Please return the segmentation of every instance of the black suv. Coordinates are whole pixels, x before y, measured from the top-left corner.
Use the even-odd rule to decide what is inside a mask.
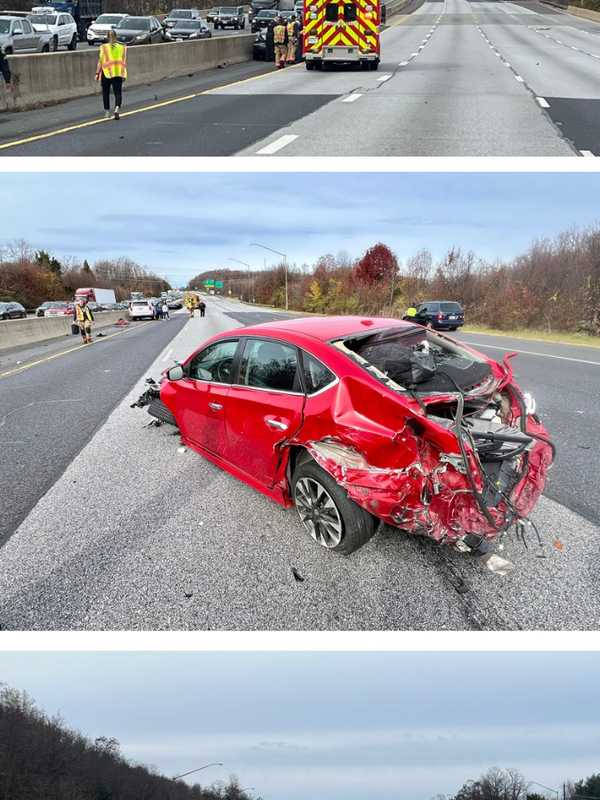
[[[430,326],[435,329],[453,331],[464,325],[464,311],[462,307],[459,303],[452,301],[427,301],[417,305],[417,316],[413,318],[415,322],[424,325]]]
[[[256,15],[262,10],[272,9],[278,10],[278,0],[251,0],[250,6],[248,14],[249,21],[251,22]]]
[[[230,27],[240,30],[245,28],[245,16],[243,6],[237,7],[220,7],[214,18],[214,26],[215,30],[219,28],[223,29]]]

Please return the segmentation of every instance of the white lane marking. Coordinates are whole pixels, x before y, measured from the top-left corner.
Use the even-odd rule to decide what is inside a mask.
[[[165,355],[162,360],[163,362],[167,360],[171,355],[173,351],[173,348],[172,348],[168,350],[168,351]]]
[[[542,97],[536,97],[536,99],[540,106],[544,108],[549,108],[550,104]]]
[[[408,65],[408,61],[404,61],[399,63],[399,66],[404,67],[402,66],[406,66]]]
[[[389,80],[392,76],[391,74],[387,74],[377,78],[378,83],[379,82],[383,82]]]
[[[524,79],[519,75],[514,75],[516,81],[524,83]]]
[[[350,103],[354,102],[359,99],[363,95],[359,93],[354,93],[342,99],[342,102],[346,103]]]
[[[275,141],[258,151],[257,150],[257,155],[268,155],[273,154],[285,147],[297,139],[299,135],[284,135]]]
[[[418,54],[418,52],[413,52],[415,53],[411,53],[411,58],[413,58],[417,56]]]
[[[590,365],[599,366],[600,368],[600,362],[550,354],[524,350],[519,350],[515,348],[498,346],[467,341],[467,344],[477,347],[492,349],[502,350],[506,352],[513,352],[535,356],[544,357],[560,360],[562,360]]]
[[[594,158],[596,156],[591,151],[587,150],[581,150],[581,155],[585,157],[590,157]]]
[[[504,62],[505,67],[510,68],[511,68],[511,64],[507,62]]]

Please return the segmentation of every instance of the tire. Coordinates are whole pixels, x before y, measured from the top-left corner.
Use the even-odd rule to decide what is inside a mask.
[[[310,61],[306,61],[305,64],[307,70],[313,70],[314,68],[314,63]]]
[[[57,52],[59,47],[58,41],[58,37],[54,36],[56,37],[53,37],[51,45],[51,49],[53,52]]]
[[[49,45],[48,44],[44,44],[41,51],[43,53],[49,53],[50,51]]]
[[[348,555],[359,549],[371,539],[376,531],[378,523],[373,516],[352,501],[332,477],[314,461],[310,459],[299,464],[294,471],[291,488],[293,500],[302,523],[314,540],[320,545],[333,552]],[[317,517],[315,524],[310,515],[316,507]]]
[[[75,51],[77,48],[78,41],[77,34],[74,34],[68,46],[68,50],[71,51]]]
[[[13,53],[13,48],[11,47],[7,47],[4,52],[5,52],[5,55],[12,55]]]
[[[9,316],[7,314],[3,314],[1,319],[4,321],[5,321],[9,320]]]

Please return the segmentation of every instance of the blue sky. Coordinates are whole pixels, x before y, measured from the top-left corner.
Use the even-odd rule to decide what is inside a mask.
[[[597,772],[600,735],[600,653],[247,653],[1,653],[0,680],[28,691],[48,713],[60,712],[67,723],[90,736],[116,736],[126,757],[156,765],[164,774],[175,775],[216,760],[225,764],[203,774],[208,783],[237,773],[243,786],[253,786],[264,800],[418,800],[427,800],[438,793],[455,792],[466,779],[477,777],[490,766],[517,767],[530,779],[552,786]]]
[[[550,236],[576,225],[583,226],[599,222],[600,174],[572,174],[334,173],[186,173],[68,173],[6,173],[0,187],[3,222],[0,243],[22,238],[61,257],[96,259],[128,256],[166,276],[176,286],[203,270],[226,266],[237,268],[228,258],[242,259],[258,269],[275,257],[249,244],[256,241],[287,253],[290,263],[312,263],[320,254],[344,251],[356,256],[379,239],[389,244],[402,260],[424,246],[440,257],[453,244],[472,250],[489,259],[510,257],[519,253],[535,238]]]

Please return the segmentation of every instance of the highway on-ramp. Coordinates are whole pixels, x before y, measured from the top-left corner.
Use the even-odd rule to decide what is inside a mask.
[[[600,360],[595,349],[507,340],[507,348],[531,351],[520,355],[517,372],[521,383],[536,394],[542,414],[559,446],[559,460],[546,494],[533,514],[544,545],[529,537],[526,547],[510,535],[504,553],[517,567],[505,579],[492,574],[476,559],[389,528],[380,531],[366,546],[348,558],[326,552],[311,540],[292,509],[287,511],[182,446],[172,427],[146,427],[151,417],[131,404],[143,390],[146,374],[157,378],[167,364],[188,354],[213,333],[276,317],[273,310],[250,308],[228,299],[210,297],[207,317],[191,319],[145,371],[136,366],[137,384],[120,387],[121,400],[29,512],[0,551],[0,625],[6,629],[278,629],[486,629],[597,629],[600,624],[600,601],[597,590],[599,535],[597,504],[570,488],[587,482],[595,453],[575,447],[592,443],[598,429],[597,393]],[[467,335],[481,346],[499,347],[494,337]],[[142,330],[130,342],[133,360]],[[151,323],[147,330],[159,330],[164,323]]]
[[[307,72],[302,63],[276,72],[271,65],[252,62],[127,91],[121,121],[100,121],[97,97],[71,101],[55,108],[3,116],[0,126],[0,155],[182,155],[349,156],[600,156],[600,22],[584,19],[535,0],[426,0],[410,14],[392,17],[382,36],[382,61],[378,72],[362,72],[346,69]]]

